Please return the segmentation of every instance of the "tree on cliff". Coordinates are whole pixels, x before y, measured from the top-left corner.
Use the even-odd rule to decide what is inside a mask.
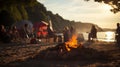
[[[96,2],[100,2],[98,3],[105,2],[103,3],[108,4],[114,9],[109,10],[114,13],[120,12],[120,0],[93,0]],[[88,1],[90,0],[86,0],[84,1]]]

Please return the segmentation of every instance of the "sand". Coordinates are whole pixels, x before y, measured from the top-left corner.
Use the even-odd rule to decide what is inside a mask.
[[[71,50],[73,51],[67,52],[66,51],[60,52],[60,50],[55,47],[57,44],[42,45],[40,44],[33,44],[25,45],[27,44],[21,45],[13,45],[0,47],[0,67],[119,67],[120,65],[120,49],[119,47],[114,44],[116,43],[110,42],[94,42],[96,43],[83,42],[84,46],[76,49]]]

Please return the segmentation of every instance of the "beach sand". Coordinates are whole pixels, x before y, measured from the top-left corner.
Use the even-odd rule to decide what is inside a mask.
[[[54,46],[50,44],[48,45],[35,44],[23,45],[17,45],[5,47],[0,47],[0,67],[119,67],[120,65],[120,49],[119,47],[114,44],[116,43],[110,42],[97,42],[93,43],[86,42],[85,41],[84,46],[85,47],[74,49],[72,51],[64,53],[64,54],[58,52],[58,49],[54,49],[56,45],[55,43]]]

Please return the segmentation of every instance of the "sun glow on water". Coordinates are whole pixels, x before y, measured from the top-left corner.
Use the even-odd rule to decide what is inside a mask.
[[[115,40],[113,40],[114,34],[114,32],[113,32],[107,31],[109,32],[105,32],[105,39],[106,37],[105,41],[107,42],[111,42]]]

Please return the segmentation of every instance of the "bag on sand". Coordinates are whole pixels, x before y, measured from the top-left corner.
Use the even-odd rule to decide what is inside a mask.
[[[37,40],[34,38],[33,37],[30,41],[31,44],[37,44]]]

